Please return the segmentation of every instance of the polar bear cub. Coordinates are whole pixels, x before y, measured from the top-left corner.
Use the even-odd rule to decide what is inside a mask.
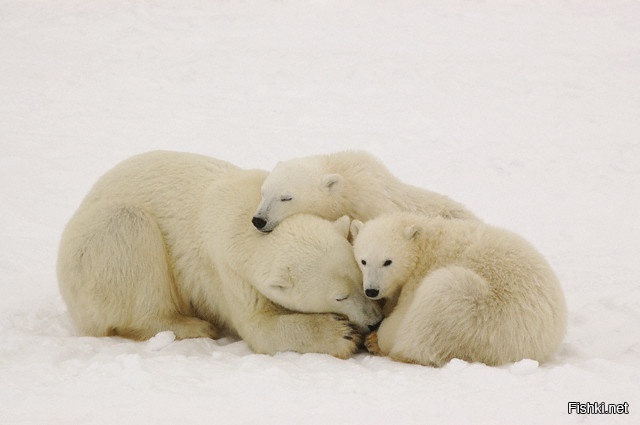
[[[363,274],[363,290],[372,299],[386,298],[385,317],[377,332],[377,347],[375,337],[366,341],[369,348],[398,360],[440,367],[454,358],[491,365],[498,365],[527,358],[542,362],[550,359],[561,343],[566,329],[566,307],[562,290],[548,263],[528,242],[513,233],[475,221],[453,220],[402,213],[381,216],[366,223],[354,221],[350,229],[355,238],[354,252]]]
[[[82,334],[98,336],[117,335],[134,339],[146,339],[163,330],[172,330],[178,338],[240,336],[257,352],[271,354],[280,351],[319,352],[345,358],[357,349],[360,334],[345,316],[353,320],[362,330],[382,319],[372,300],[358,299],[361,275],[346,237],[348,220],[342,219],[334,223],[311,216],[296,216],[282,224],[282,230],[265,235],[254,230],[249,223],[266,172],[254,172],[253,180],[241,178],[244,171],[226,162],[198,155],[170,152],[151,152],[125,160],[99,179],[66,226],[61,239],[57,264],[59,286],[72,318]],[[280,290],[277,300],[291,309],[275,303],[261,292],[265,285],[272,291]],[[245,217],[242,227],[233,228],[235,215]],[[250,202],[243,210],[236,210],[240,198]],[[322,260],[331,252],[333,262]],[[310,309],[310,314],[296,312]]]
[[[474,215],[462,205],[443,195],[403,183],[389,172],[385,166],[369,153],[362,151],[344,151],[326,155],[320,155],[294,159],[278,163],[266,179],[261,189],[262,198],[251,221],[257,229],[267,233],[272,230],[285,218],[296,213],[308,213],[317,215],[330,220],[334,220],[345,214],[362,221],[366,221],[384,213],[404,211],[454,218],[474,219]]]

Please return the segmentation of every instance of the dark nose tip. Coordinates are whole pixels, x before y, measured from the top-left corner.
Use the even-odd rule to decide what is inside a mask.
[[[382,322],[382,320],[377,323],[373,325],[368,325],[369,330],[372,332],[377,330]]]
[[[365,291],[365,295],[370,298],[374,298],[378,296],[379,292],[379,290],[375,289],[366,289]]]
[[[257,229],[261,229],[265,226],[267,222],[263,218],[257,217],[253,217],[252,219],[252,223]]]

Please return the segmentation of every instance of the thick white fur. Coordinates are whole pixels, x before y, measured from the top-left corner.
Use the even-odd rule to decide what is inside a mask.
[[[343,252],[348,260],[345,264],[353,270],[335,278],[329,286],[318,285],[315,294],[324,301],[330,295],[350,293],[359,274],[345,236],[345,220],[333,223],[311,217],[293,217],[285,222],[281,232],[264,235],[252,228],[249,222],[258,194],[244,212],[228,210],[227,217],[210,216],[217,205],[223,206],[236,191],[224,185],[225,190],[217,192],[214,188],[219,181],[233,182],[229,176],[243,173],[239,168],[222,161],[197,155],[167,152],[152,152],[134,157],[120,164],[106,174],[96,183],[66,227],[61,240],[58,261],[58,277],[60,289],[75,323],[82,333],[95,336],[118,335],[135,339],[146,339],[163,330],[172,330],[178,338],[236,336],[245,339],[256,352],[272,354],[278,351],[319,352],[347,358],[357,347],[359,335],[343,316],[334,314],[311,314],[295,313],[276,304],[259,292],[263,282],[249,280],[258,276],[277,276],[286,269],[291,275],[279,301],[299,300],[302,307],[311,305],[315,311],[322,308],[307,301],[308,287],[301,285],[305,298],[297,295],[297,278],[334,271],[325,261],[302,261],[295,253],[323,256],[325,251],[319,251],[308,241],[317,237],[332,250]],[[340,311],[359,321],[361,327],[380,318],[374,307],[364,312]],[[223,241],[236,258],[224,257],[225,252],[215,249],[223,234],[231,239]],[[228,216],[245,215],[244,225],[235,230],[223,227],[235,224]],[[270,248],[287,246],[292,257],[277,255]],[[301,238],[292,238],[288,222],[295,231],[308,232]],[[223,280],[215,265],[227,263]],[[256,237],[264,237],[255,246],[246,239]],[[245,248],[232,251],[235,243]],[[252,190],[258,193],[261,179]],[[254,172],[263,179],[266,172]],[[308,268],[300,271],[297,265],[303,265]]]
[[[555,275],[545,259],[526,241],[513,233],[475,221],[432,218],[405,213],[383,215],[366,223],[354,221],[350,229],[355,238],[354,251],[363,273],[363,288],[380,292],[375,298],[387,298],[384,319],[377,333],[377,348],[374,339],[368,341],[373,349],[398,360],[440,367],[453,358],[493,365],[498,365],[527,358],[543,362],[552,358],[563,338],[566,328],[566,307],[563,293]]]
[[[250,224],[253,210],[260,197],[260,188],[268,173],[261,170],[241,170],[230,174],[209,187],[206,197],[211,202],[205,202],[199,219],[200,233],[212,263],[227,286],[241,285],[240,280],[249,282],[265,296],[286,308],[307,313],[323,313],[330,312],[343,314],[364,333],[381,320],[382,316],[377,304],[365,297],[361,289],[362,275],[353,255],[353,248],[347,239],[350,229],[350,218],[344,216],[332,222],[313,215],[299,214],[290,217],[277,229],[266,235],[255,230]]]
[[[393,175],[388,170],[378,159],[365,151],[346,151],[325,155],[320,155],[294,159],[278,163],[267,178],[262,188],[262,198],[254,217],[267,222],[260,230],[267,232],[272,230],[285,218],[296,213],[311,213],[333,221],[344,214],[365,222],[384,213],[403,211],[454,218],[472,219],[476,218],[464,206],[443,195],[403,183]]]

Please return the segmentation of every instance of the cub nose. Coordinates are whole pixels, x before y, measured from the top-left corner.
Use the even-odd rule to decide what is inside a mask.
[[[256,216],[252,218],[252,224],[259,230],[263,228],[267,224],[266,220],[265,220],[262,218]]]
[[[379,290],[375,289],[366,289],[365,291],[365,295],[370,298],[374,298],[378,296],[379,294]]]

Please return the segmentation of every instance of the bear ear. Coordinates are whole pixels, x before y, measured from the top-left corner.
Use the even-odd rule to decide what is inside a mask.
[[[350,230],[351,232],[352,239],[355,241],[363,225],[363,221],[362,223],[361,221],[356,219],[351,222]]]
[[[351,220],[349,216],[348,215],[344,215],[335,221],[333,223],[335,229],[342,235],[346,238],[348,238],[349,234]]]
[[[339,174],[327,174],[322,177],[321,188],[328,193],[334,193],[341,190],[343,182],[343,177]]]
[[[269,278],[265,283],[268,289],[274,289],[280,291],[294,287],[290,279],[285,278],[281,276],[273,276]]]
[[[407,226],[404,230],[404,235],[406,239],[410,240],[416,237],[421,231],[421,229],[419,225],[414,224]]]

